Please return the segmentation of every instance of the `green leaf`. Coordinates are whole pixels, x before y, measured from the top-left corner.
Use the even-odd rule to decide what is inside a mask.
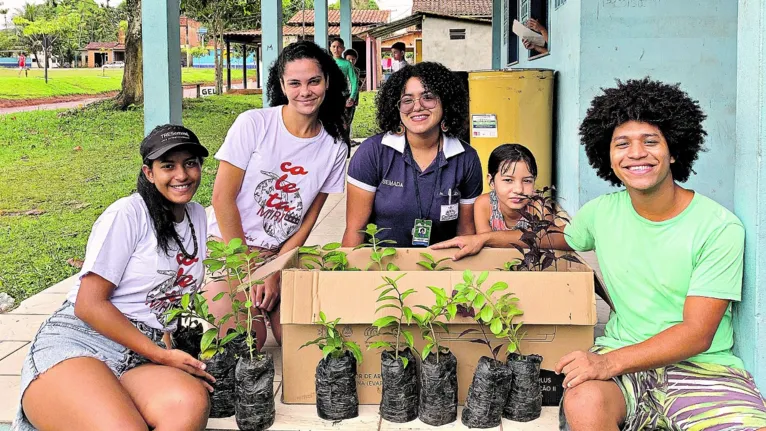
[[[253,306],[253,305],[252,301],[248,300],[244,303],[244,308],[247,309]]]
[[[166,316],[166,322],[169,323],[178,317],[179,314],[183,313],[184,310],[178,309],[171,309],[167,311]]]
[[[380,299],[395,289],[393,287],[389,287],[381,292],[379,296],[377,301],[380,301]],[[387,284],[383,284],[385,285],[379,286],[379,288],[387,286],[390,286]]]
[[[368,350],[371,349],[385,348],[386,349],[393,349],[393,347],[390,342],[382,341],[376,341],[378,342],[371,343],[368,348]]]
[[[372,252],[370,257],[372,261],[379,262],[382,258],[382,254],[379,252]]]
[[[378,319],[374,322],[373,321],[373,326],[377,327],[378,328],[382,328],[387,326],[397,321],[397,318],[393,316],[386,316]]]
[[[490,327],[492,333],[497,336],[501,333],[502,329],[502,323],[499,317],[496,317],[491,320]]]
[[[481,319],[485,322],[490,322],[493,316],[493,309],[488,305],[481,310]]]
[[[413,293],[417,292],[416,291],[415,289],[408,289],[408,290],[402,293],[401,295],[401,299],[404,300],[405,298]]]
[[[223,268],[224,264],[221,262],[211,259],[206,259],[205,262],[207,266],[210,273],[214,273],[218,271]]]
[[[396,249],[392,248],[387,248],[383,250],[381,257],[382,258],[395,255],[396,253]]]
[[[417,262],[417,264],[427,269],[428,270],[433,270],[434,268],[430,262],[422,261]]]
[[[495,292],[502,291],[508,288],[508,284],[505,282],[497,282],[492,285],[492,286],[487,292],[488,296]]]
[[[471,285],[473,282],[473,275],[471,271],[469,270],[465,270],[463,274],[463,278],[464,282],[468,285]]]
[[[507,352],[509,353],[513,353],[517,350],[517,346],[515,342],[511,341],[508,346],[507,348]]]
[[[351,351],[357,362],[357,364],[361,364],[363,360],[363,356],[360,348],[358,344],[350,341],[345,343],[346,347]]]
[[[220,292],[220,293],[216,295],[213,299],[213,301],[218,301],[223,298],[226,294],[228,292]]]
[[[203,351],[200,355],[200,359],[203,360],[207,360],[212,358],[218,351],[217,349],[213,348],[212,349],[208,349]]]
[[[423,349],[421,353],[421,358],[424,362],[429,354],[430,354],[432,346],[434,346],[431,344],[427,344]]]
[[[320,311],[319,314],[320,319],[322,322],[326,322],[326,316],[324,312],[322,311]]]
[[[434,260],[433,256],[427,253],[420,253],[420,255],[426,259],[431,262],[434,262]]]
[[[447,305],[448,318],[451,320],[455,318],[457,311],[457,305],[453,303],[451,303]]]
[[[402,311],[406,319],[407,324],[411,323],[413,316],[412,310],[408,307],[407,308],[406,306],[402,308]]]
[[[486,303],[486,299],[484,295],[482,294],[477,294],[475,298],[472,303],[472,306],[477,309],[481,309]]]
[[[399,267],[392,263],[388,263],[387,267],[387,271],[399,271],[400,269]]]
[[[407,343],[410,348],[414,348],[414,340],[413,336],[410,331],[402,331],[402,333]]]
[[[389,300],[393,300],[398,302],[399,298],[394,296],[383,296],[385,297],[381,297],[375,302],[379,302]]]
[[[442,298],[446,299],[447,296],[445,291],[444,290],[444,289],[432,286],[427,286],[427,288],[433,292],[437,298]]]
[[[477,285],[480,285],[484,283],[488,277],[489,273],[486,271],[484,271],[480,273],[480,274],[477,281]]]
[[[385,304],[379,307],[375,310],[376,313],[381,310],[387,308],[392,308],[399,309],[401,308],[397,305],[388,303],[390,304]]]
[[[226,345],[227,344],[237,337],[240,334],[236,332],[232,332],[232,333],[227,334],[219,344],[222,346]]]
[[[192,296],[188,293],[187,293],[183,295],[181,301],[181,308],[185,310],[188,309],[190,303],[191,297]]]
[[[216,328],[211,328],[206,331],[202,336],[200,345],[202,351],[206,351],[211,345],[214,341],[217,335],[218,331]]]
[[[335,242],[331,243],[329,243],[323,246],[322,249],[326,251],[330,251],[335,250],[341,247],[341,243]]]
[[[323,356],[323,358],[327,358],[327,356],[335,350],[335,348],[331,346],[327,345],[329,346],[325,346],[322,350]]]
[[[408,360],[407,358],[403,356],[399,356],[399,358],[404,366],[402,367],[406,369],[407,366],[409,361]]]

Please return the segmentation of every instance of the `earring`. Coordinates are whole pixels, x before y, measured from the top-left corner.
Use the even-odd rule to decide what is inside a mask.
[[[404,134],[405,130],[403,125],[401,122],[397,128],[395,133],[400,136]]]
[[[447,131],[448,133],[449,129],[444,120],[443,120],[440,127],[442,132],[446,133]]]

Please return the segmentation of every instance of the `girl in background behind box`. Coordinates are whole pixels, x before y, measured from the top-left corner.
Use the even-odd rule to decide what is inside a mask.
[[[522,210],[530,211],[528,197],[535,193],[535,182],[537,175],[537,166],[536,161],[531,151],[521,144],[504,144],[494,149],[489,158],[487,179],[492,191],[477,198],[474,207],[474,220],[477,234],[495,231],[514,230],[526,226],[526,222],[520,212]]]

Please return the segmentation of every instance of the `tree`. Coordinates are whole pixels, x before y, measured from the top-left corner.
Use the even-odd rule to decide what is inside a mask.
[[[352,10],[379,10],[379,7],[375,0],[352,0],[351,6]],[[334,10],[340,10],[340,1],[338,1],[329,5],[327,9]]]
[[[216,87],[217,94],[223,94],[223,58],[222,54],[224,45],[223,34],[226,30],[245,27],[260,28],[260,1],[244,0],[181,0],[181,13],[202,23],[207,27],[214,43],[214,52]]]
[[[115,105],[122,110],[126,109],[131,105],[143,103],[143,69],[142,46],[141,13],[141,0],[125,0],[126,8],[129,13],[127,19],[127,28],[125,46],[125,65],[122,83],[122,89],[115,99]]]
[[[13,19],[14,24],[22,29],[23,35],[33,41],[33,47],[39,47],[43,50],[45,65],[45,82],[48,83],[48,62],[53,45],[61,36],[75,27],[78,19],[75,12],[71,12],[48,18],[38,18],[34,21],[30,21],[24,18],[18,16]]]

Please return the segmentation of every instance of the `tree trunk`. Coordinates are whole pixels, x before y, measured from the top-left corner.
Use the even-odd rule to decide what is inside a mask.
[[[222,19],[218,18],[214,20],[215,26],[215,30],[216,34],[215,38],[216,42],[216,46],[219,47],[220,51],[219,61],[216,66],[216,71],[215,75],[216,81],[216,91],[218,95],[223,94],[223,70],[224,58],[223,51],[224,47],[223,42],[223,24]]]
[[[132,105],[143,104],[143,72],[141,16],[141,0],[126,0],[126,5],[129,12],[128,21],[128,26],[125,43],[125,65],[121,92],[116,96],[115,101],[116,106],[123,110]]]

